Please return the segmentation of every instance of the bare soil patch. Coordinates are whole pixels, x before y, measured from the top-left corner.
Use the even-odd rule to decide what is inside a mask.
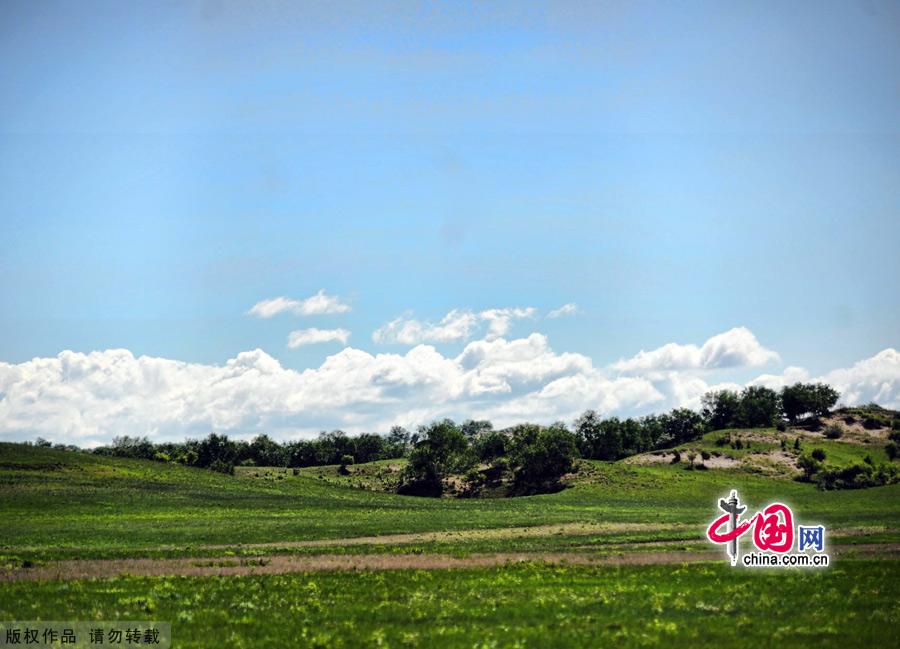
[[[828,427],[832,425],[839,425],[844,431],[844,435],[836,441],[866,445],[876,443],[882,443],[887,441],[890,431],[888,426],[872,429],[868,429],[864,427],[861,419],[856,418],[853,423],[847,423],[843,416],[830,416],[821,419],[822,426],[819,430],[813,431],[800,428],[790,428],[791,432],[800,434],[804,437],[817,440],[826,439],[825,434]]]
[[[653,452],[630,457],[623,461],[624,463],[642,465],[665,464],[671,464],[675,455],[671,452]],[[699,454],[694,463],[698,465],[702,462],[707,468],[714,469],[723,469],[734,468],[741,465],[740,460],[721,455],[717,456],[713,455],[708,459],[700,459]],[[685,456],[685,453],[681,453],[681,463],[686,466],[689,463]]]

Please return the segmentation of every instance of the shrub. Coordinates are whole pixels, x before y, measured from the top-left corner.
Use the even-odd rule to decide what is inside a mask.
[[[708,460],[712,457],[711,456],[709,452],[705,450],[701,451],[701,457],[703,461]]]
[[[871,466],[874,466],[874,462],[870,454],[868,454],[864,457],[863,461],[867,464]]]
[[[825,437],[832,440],[841,438],[844,434],[844,429],[841,425],[837,424],[832,424],[826,429],[825,433]]]
[[[680,462],[681,460],[681,455],[679,451],[675,450],[673,454],[673,457],[671,461],[671,464],[676,464]]]
[[[811,452],[811,457],[816,460],[820,462],[826,460],[826,453],[823,449],[817,448]]]
[[[729,436],[724,435],[715,439],[715,446],[725,446],[731,444],[731,440]]]
[[[892,430],[896,431],[900,431],[900,418],[894,418],[891,425]]]
[[[480,495],[485,483],[485,475],[474,466],[466,472],[462,479],[459,491],[459,496],[465,498],[472,498]]]
[[[891,442],[884,448],[890,460],[895,460],[898,455],[898,447],[895,442]]]
[[[224,461],[220,459],[216,459],[210,464],[209,469],[218,472],[225,474],[232,475],[234,474],[234,463]]]
[[[793,445],[794,450],[798,450],[797,451],[801,450],[801,443],[800,438],[799,436],[795,438],[795,441]]]
[[[811,456],[801,455],[797,461],[798,467],[802,472],[801,480],[808,481],[812,481],[815,475],[818,473],[821,468],[821,464]]]
[[[848,467],[822,471],[817,475],[815,481],[823,489],[859,489],[896,483],[898,479],[897,467],[881,465],[877,470],[872,466],[867,464],[856,464]]]
[[[492,469],[496,471],[501,474],[509,470],[509,463],[508,459],[504,457],[501,457],[494,460],[491,465]]]
[[[348,466],[355,464],[355,458],[351,455],[345,454],[340,457],[339,473],[343,475],[348,475],[350,472]]]
[[[786,432],[787,430],[787,424],[786,422],[782,420],[778,420],[776,423],[776,429],[780,432]]]
[[[867,430],[873,430],[882,428],[882,423],[880,420],[870,416],[867,416],[863,421],[863,427]]]

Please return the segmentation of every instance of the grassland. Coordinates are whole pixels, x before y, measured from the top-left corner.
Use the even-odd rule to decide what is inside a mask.
[[[329,647],[385,646],[406,647],[478,646],[483,647],[712,646],[814,646],[818,647],[895,646],[900,584],[897,561],[847,561],[825,572],[737,572],[721,564],[627,567],[555,567],[533,564],[490,569],[292,574],[274,576],[126,578],[58,583],[17,583],[6,585],[0,603],[0,617],[87,619],[165,619],[173,622],[173,638],[179,647],[246,647],[295,645]]]
[[[567,489],[554,494],[516,498],[434,499],[397,496],[380,490],[396,470],[397,461],[360,465],[344,476],[334,467],[292,470],[246,468],[233,476],[179,466],[0,443],[0,579],[0,619],[134,619],[137,615],[172,620],[178,646],[256,646],[262,638],[280,644],[295,640],[302,646],[594,646],[614,641],[625,646],[690,645],[720,639],[738,647],[776,636],[790,645],[892,644],[898,617],[898,543],[900,539],[900,485],[845,491],[821,491],[811,484],[765,474],[748,465],[732,469],[686,470],[684,465],[581,462]],[[793,505],[800,521],[827,525],[829,545],[844,552],[829,570],[752,572],[730,569],[716,554],[711,558],[702,532],[716,512],[715,501],[735,487],[752,510],[776,499]],[[124,561],[126,575],[92,579],[26,581],[21,576],[74,560],[110,569],[109,561]],[[883,445],[804,437],[804,448],[823,447],[834,464],[857,462],[867,455],[883,463]],[[211,576],[148,576],[139,569],[141,559],[174,561],[197,570],[244,573],[286,564],[286,574],[235,574]],[[326,567],[346,555],[372,555],[365,565],[377,566],[376,555],[396,558],[378,570],[307,570],[300,558],[319,557]],[[777,431],[765,431],[734,457],[748,457],[780,447]],[[641,553],[659,566],[598,565]],[[735,451],[716,445],[717,432],[690,446],[695,450]],[[502,555],[525,564],[493,565],[476,558]],[[680,563],[681,553],[695,553],[701,563]],[[550,555],[567,560],[571,565],[547,565]],[[448,558],[472,558],[446,570]]]

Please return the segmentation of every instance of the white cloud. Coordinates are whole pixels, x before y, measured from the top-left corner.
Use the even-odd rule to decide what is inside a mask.
[[[302,300],[284,297],[263,300],[255,304],[247,313],[260,318],[270,318],[281,313],[286,312],[302,316],[344,313],[350,311],[351,307],[336,296],[326,294],[323,289],[314,295]]]
[[[0,363],[0,439],[43,437],[85,445],[107,442],[116,434],[148,435],[157,440],[177,440],[214,431],[246,436],[262,430],[281,437],[312,433],[323,428],[343,427],[353,430],[385,430],[394,422],[414,425],[435,417],[491,415],[497,425],[509,425],[527,416],[541,421],[573,416],[581,409],[600,404],[628,409],[658,398],[651,385],[638,379],[607,380],[583,354],[555,353],[541,333],[520,340],[473,341],[457,357],[445,357],[429,345],[417,345],[404,354],[372,354],[349,347],[327,358],[320,367],[299,371],[286,368],[260,349],[241,353],[223,365],[194,364],[146,356],[136,357],[126,350],[110,350],[86,354],[66,351],[53,358],[39,358],[20,364]]]
[[[851,368],[833,370],[818,379],[835,387],[841,394],[841,402],[847,405],[855,405],[873,402],[892,409],[900,409],[900,352],[892,348],[888,348],[870,358],[857,362]]]
[[[288,340],[288,348],[296,348],[305,345],[315,344],[336,341],[346,344],[351,332],[343,328],[329,329],[307,328],[309,329],[296,330],[289,333]]]
[[[632,358],[614,363],[611,368],[624,374],[633,374],[660,371],[699,369],[715,369],[737,367],[753,367],[780,360],[777,353],[762,346],[751,331],[744,327],[737,327],[709,338],[703,345],[670,343],[650,351],[641,351]]]
[[[504,336],[509,332],[513,320],[517,319],[533,317],[537,311],[532,307],[520,308],[491,308],[477,313],[470,310],[455,309],[451,311],[437,324],[405,317],[399,317],[387,323],[375,331],[371,337],[375,343],[395,343],[411,345],[430,342],[437,343],[459,342],[470,339],[483,324],[487,324],[486,340],[491,340]]]
[[[158,441],[205,435],[212,430],[242,437],[263,431],[281,438],[312,434],[322,429],[341,428],[351,431],[386,431],[394,422],[412,426],[441,416],[489,418],[499,427],[526,420],[542,423],[572,419],[589,407],[608,415],[628,416],[664,411],[677,406],[698,407],[700,396],[709,389],[741,389],[741,385],[730,383],[709,384],[701,361],[703,345],[689,355],[689,364],[681,360],[682,345],[644,372],[620,373],[611,368],[596,367],[587,355],[553,351],[546,336],[534,333],[524,338],[471,341],[456,357],[445,356],[429,345],[415,345],[404,354],[372,353],[349,347],[327,357],[321,366],[300,371],[283,367],[279,361],[259,349],[240,353],[220,366],[135,355],[121,348],[84,354],[70,351],[17,364],[0,363],[0,439],[32,439],[39,435],[55,441],[89,446],[108,442],[116,434],[147,435]],[[819,377],[841,390],[843,403],[854,404],[875,401],[890,407],[900,407],[900,353],[889,348],[876,356]],[[743,349],[743,357],[755,362],[772,354],[746,345],[723,345],[718,335],[707,358],[734,358],[733,348]],[[749,383],[776,386],[807,377],[804,369],[789,367],[780,374],[764,374]],[[689,369],[658,369],[679,364]]]
[[[552,310],[547,314],[547,318],[554,319],[567,316],[574,315],[579,312],[578,306],[574,303],[567,303],[556,309]]]
[[[479,319],[473,312],[461,310],[452,310],[437,324],[410,319],[398,318],[387,323],[373,333],[372,338],[376,343],[396,343],[413,345],[424,342],[454,342],[468,339]]]
[[[781,374],[763,374],[749,382],[749,385],[762,386],[775,390],[779,390],[788,385],[792,385],[799,382],[806,382],[809,378],[809,374],[807,370],[801,367],[790,366],[785,368]]]
[[[506,335],[509,331],[511,326],[512,320],[517,319],[533,317],[537,310],[532,307],[525,308],[515,308],[491,309],[482,311],[479,315],[480,318],[488,323],[488,329],[486,337],[489,341]]]
[[[471,342],[454,361],[463,371],[466,391],[473,395],[493,393],[512,393],[515,386],[532,384],[549,380],[561,376],[589,372],[592,368],[591,360],[584,355],[571,353],[556,354],[550,348],[546,336],[534,332],[528,338],[509,341],[500,339]]]

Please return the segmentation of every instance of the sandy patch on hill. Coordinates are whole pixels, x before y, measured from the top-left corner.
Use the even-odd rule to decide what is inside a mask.
[[[674,453],[668,452],[660,453],[648,453],[630,457],[624,460],[624,463],[642,465],[667,464],[671,464],[674,457]],[[702,459],[699,455],[694,461],[694,465],[704,464],[707,468],[714,469],[726,469],[740,466],[740,461],[723,455],[717,456],[712,456],[708,459]],[[681,465],[685,466],[689,463],[685,453],[681,453]]]
[[[820,430],[812,431],[801,428],[790,428],[791,433],[800,434],[806,438],[818,440],[828,439],[824,436],[828,427],[835,424],[844,429],[844,435],[836,441],[859,444],[883,443],[887,441],[891,430],[887,425],[876,429],[865,429],[860,419],[856,418],[853,423],[847,423],[841,415],[821,418],[822,426]]]

